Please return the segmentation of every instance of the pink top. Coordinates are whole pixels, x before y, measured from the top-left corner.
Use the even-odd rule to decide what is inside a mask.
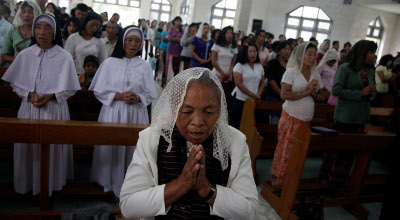
[[[180,42],[173,42],[172,43],[171,38],[182,38],[184,31],[183,30],[179,32],[177,31],[172,27],[170,27],[168,31],[169,42],[168,45],[167,53],[170,55],[180,56],[182,49],[182,45],[181,47]]]
[[[269,52],[268,48],[264,47],[263,47],[262,51],[259,51],[259,56],[261,65],[265,67],[267,65],[268,61]]]

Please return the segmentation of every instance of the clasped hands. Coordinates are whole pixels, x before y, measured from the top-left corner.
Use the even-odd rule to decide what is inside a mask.
[[[181,174],[176,181],[179,186],[180,186],[182,190],[185,190],[185,193],[193,189],[197,191],[201,198],[206,197],[209,192],[211,188],[211,184],[206,176],[205,157],[205,153],[204,148],[200,145],[195,145],[192,149],[185,165]]]
[[[40,96],[36,93],[34,92],[30,92],[28,96],[31,101],[32,105],[37,108],[41,108],[45,106],[50,100],[54,98],[54,94],[44,94]]]
[[[123,101],[124,103],[129,104],[134,104],[138,102],[136,94],[134,92],[128,91],[129,92],[120,93],[116,93],[115,98],[117,100]]]

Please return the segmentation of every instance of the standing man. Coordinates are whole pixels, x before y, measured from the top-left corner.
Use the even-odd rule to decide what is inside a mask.
[[[13,25],[6,20],[3,16],[3,15],[5,12],[5,7],[7,7],[6,4],[5,0],[0,0],[0,51],[2,50],[3,42],[4,39],[8,32],[13,26]],[[1,59],[0,57],[0,61],[1,63]]]
[[[107,52],[107,57],[110,57],[115,47],[117,39],[117,35],[119,32],[119,28],[118,24],[114,21],[111,20],[107,23],[106,28],[107,36],[103,38],[102,39],[105,44],[105,45]]]

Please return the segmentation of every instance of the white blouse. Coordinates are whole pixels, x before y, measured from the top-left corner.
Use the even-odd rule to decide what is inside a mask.
[[[242,84],[253,93],[257,94],[261,79],[264,74],[264,70],[262,65],[258,63],[254,64],[254,70],[247,64],[249,63],[243,64],[237,63],[234,68],[233,72],[237,72],[242,74]],[[235,87],[232,93],[232,97],[236,92],[236,99],[243,101],[244,101],[248,98],[252,98],[251,97],[244,93],[237,87]]]
[[[135,218],[154,219],[154,216],[162,215],[166,215],[171,207],[165,207],[164,198],[164,192],[165,184],[158,185],[157,151],[159,143],[160,134],[150,128],[148,128],[139,133],[139,138],[132,162],[129,167],[121,190],[120,199],[120,204],[122,215],[128,219]],[[228,149],[231,160],[231,168],[227,185],[226,187],[217,185],[217,195],[213,207],[210,206],[210,214],[220,216],[226,219],[253,219],[259,202],[258,195],[251,168],[251,162],[245,136],[240,132],[234,128],[230,127],[233,139]]]
[[[216,51],[218,54],[217,59],[217,63],[222,70],[226,73],[228,73],[229,72],[233,57],[234,57],[234,55],[238,53],[238,50],[236,46],[236,48],[228,47],[228,48],[220,46],[216,44],[215,43],[211,49],[212,51]],[[220,76],[224,76],[215,69],[217,68],[213,68],[212,72],[217,75]]]
[[[285,100],[283,105],[283,109],[291,116],[298,119],[305,121],[311,121],[313,117],[315,104],[313,99],[311,95],[310,95],[297,100]],[[291,92],[301,92],[306,90],[309,83],[312,79],[318,79],[318,88],[321,89],[323,88],[323,84],[320,75],[317,73],[312,74],[308,82],[300,72],[290,67],[283,75],[281,83],[285,83],[291,85]]]
[[[101,38],[92,37],[90,40],[86,40],[77,32],[70,35],[66,41],[65,50],[69,52],[72,56],[74,61],[77,74],[84,74],[83,66],[85,57],[89,55],[94,55],[99,59],[100,65],[107,57],[107,51],[104,42]]]

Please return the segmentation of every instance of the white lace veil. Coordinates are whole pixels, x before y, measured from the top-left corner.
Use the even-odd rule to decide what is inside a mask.
[[[196,37],[200,39],[202,39],[202,35],[204,24],[205,23],[201,23],[196,34]],[[209,41],[211,38],[211,32],[210,29],[207,35],[207,40]],[[210,27],[209,24],[208,26]]]
[[[304,57],[306,50],[308,45],[313,43],[308,42],[307,43],[303,43],[295,47],[292,52],[287,64],[287,69],[291,68],[296,70],[296,72],[301,73],[302,67],[303,67]],[[311,66],[311,74],[317,73],[316,65],[315,62],[312,68]]]
[[[16,13],[15,17],[13,22],[14,26],[18,27],[23,25],[23,22],[20,16],[22,8],[22,4],[23,6],[24,2],[27,2],[33,9],[34,15],[34,19],[41,14],[41,10],[37,3],[32,1],[27,0],[29,1],[24,1],[21,5]]]
[[[329,46],[330,42],[327,38],[326,40],[323,41],[323,44],[322,42],[318,49],[318,53],[326,54],[324,53],[326,53],[323,48],[324,48],[324,47],[327,43]]]
[[[220,98],[220,116],[214,128],[213,135],[213,156],[221,162],[222,169],[225,170],[228,166],[228,153],[227,146],[230,146],[231,134],[228,124],[228,119],[227,106],[223,88],[215,74],[212,74],[209,69],[203,68],[190,68],[176,75],[166,87],[159,98],[152,112],[152,121],[150,126],[152,130],[158,132],[170,144],[167,151],[168,153],[171,149],[172,145],[172,135],[179,111],[183,103],[189,82],[193,80],[203,79],[208,82],[216,84],[219,90]]]
[[[323,57],[318,65],[318,68],[322,67],[327,61],[334,60],[336,61],[334,65],[333,66],[334,69],[337,69],[338,65],[339,56],[338,55],[337,51],[333,48],[329,50],[328,50]]]

